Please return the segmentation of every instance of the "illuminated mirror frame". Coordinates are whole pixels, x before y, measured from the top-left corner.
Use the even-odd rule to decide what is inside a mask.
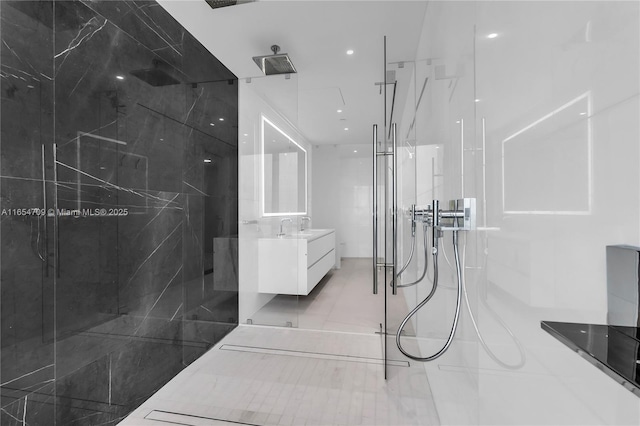
[[[286,216],[303,215],[307,215],[308,201],[308,159],[307,150],[305,149],[263,115],[261,115],[261,208],[263,217]],[[266,198],[265,193],[266,189],[265,180],[265,123],[267,123],[300,149],[304,154],[304,211],[300,212],[279,212],[267,213],[265,207],[265,202]]]

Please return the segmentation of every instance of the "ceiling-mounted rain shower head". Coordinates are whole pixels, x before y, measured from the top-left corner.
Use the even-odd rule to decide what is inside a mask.
[[[260,56],[253,57],[254,62],[256,63],[265,75],[288,74],[297,73],[296,69],[288,56],[288,54],[284,53],[279,54],[280,47],[277,45],[272,45],[271,49],[274,55]]]
[[[212,8],[214,9],[228,6],[232,6],[241,4],[246,3],[252,2],[255,0],[205,0],[208,5]]]
[[[151,68],[149,68],[131,71],[130,74],[155,87],[180,84],[182,81],[178,71],[174,67],[159,59],[153,59]]]

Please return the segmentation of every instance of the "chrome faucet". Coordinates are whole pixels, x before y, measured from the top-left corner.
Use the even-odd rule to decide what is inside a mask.
[[[283,226],[285,222],[293,223],[292,219],[290,218],[282,218],[280,222],[280,230],[278,234],[277,233],[277,237],[282,237],[286,235],[283,229]]]
[[[300,230],[301,232],[305,230],[304,223],[306,220],[310,225],[311,219],[309,216],[302,216],[300,220]]]

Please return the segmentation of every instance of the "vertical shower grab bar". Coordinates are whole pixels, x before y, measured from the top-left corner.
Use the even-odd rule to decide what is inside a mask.
[[[397,168],[397,155],[396,123],[392,124],[392,152],[378,152],[377,147],[377,125],[373,125],[373,136],[374,140],[373,159],[373,229],[373,267],[374,265],[373,290],[374,295],[378,293],[378,286],[377,267],[384,267],[385,271],[385,278],[389,267],[391,270],[393,279],[391,280],[392,292],[393,296],[397,294],[396,270],[397,268]],[[377,156],[387,157],[392,156],[392,173],[391,177],[392,181],[391,208],[392,230],[392,264],[387,262],[386,242],[385,245],[385,255],[382,263],[378,263],[378,215],[377,192]],[[385,212],[387,205],[385,202]]]
[[[391,214],[392,220],[392,242],[393,246],[392,253],[392,258],[393,264],[391,265],[392,273],[392,294],[397,295],[397,279],[396,275],[397,257],[397,181],[397,152],[396,129],[396,123],[392,123],[392,156],[393,162],[392,181],[392,210]]]
[[[462,118],[461,117],[460,122],[461,152],[460,164],[461,170],[461,193],[460,198],[464,198],[464,151],[464,119]]]
[[[49,277],[49,261],[48,244],[47,207],[46,177],[45,158],[45,146],[44,143],[41,148],[42,171],[43,209],[42,214],[38,217],[42,216],[44,221],[43,225],[44,239],[44,245],[45,277]],[[39,252],[39,246],[38,249]]]
[[[53,161],[54,169],[53,167],[54,187],[54,251],[55,263],[56,277],[59,278],[60,276],[60,262],[59,239],[59,230],[58,199],[58,183],[57,164],[58,166],[57,157],[57,144],[53,143]]]
[[[487,207],[486,184],[486,124],[484,116],[482,119],[482,189],[483,199],[482,203],[483,213],[483,225],[486,229],[487,225]]]
[[[378,294],[378,273],[377,275],[378,257],[377,249],[378,241],[378,237],[377,233],[378,223],[377,210],[378,212],[377,197],[377,126],[375,123],[373,126],[373,196],[373,294]]]

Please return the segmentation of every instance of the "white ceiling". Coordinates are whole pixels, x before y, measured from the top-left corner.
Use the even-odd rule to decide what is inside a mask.
[[[379,87],[374,84],[383,80],[383,38],[387,36],[387,62],[409,61],[414,59],[427,5],[426,1],[359,1],[267,0],[216,9],[210,8],[204,0],[159,0],[160,4],[240,79],[252,77],[251,83],[265,93],[273,107],[285,115],[312,144],[370,143],[372,123],[382,124],[383,102]],[[271,44],[279,44],[282,53],[288,53],[298,72],[288,81],[281,75],[264,77],[251,57],[271,54]],[[345,53],[351,48],[356,52],[350,56]]]

